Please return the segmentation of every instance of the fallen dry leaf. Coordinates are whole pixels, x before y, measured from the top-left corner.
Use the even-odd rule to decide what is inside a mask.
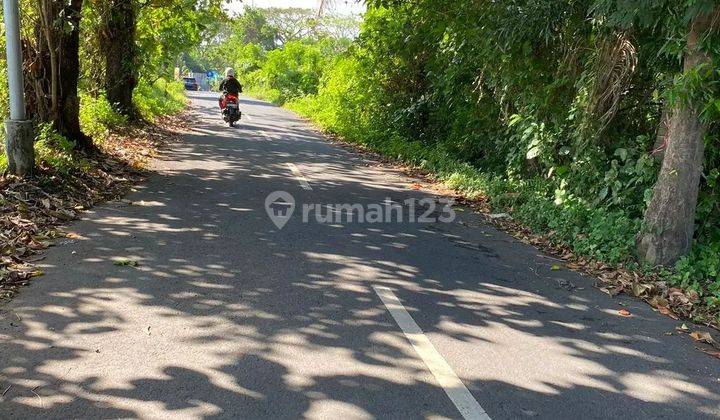
[[[633,282],[631,288],[634,296],[641,298],[644,298],[649,296],[653,289],[653,285],[646,283]]]
[[[720,351],[717,351],[705,349],[698,347],[696,347],[696,348],[704,353],[714,357],[720,359]]]
[[[665,307],[667,307],[669,303],[668,300],[660,296],[654,296],[647,302],[649,303],[654,307],[659,309]]]
[[[657,309],[659,313],[670,317],[676,320],[680,319],[679,318],[678,315],[673,312],[672,310],[667,307],[658,307]]]
[[[699,331],[695,331],[689,334],[689,336],[693,338],[695,341],[704,342],[708,344],[715,344],[715,340],[712,337],[708,332]]]

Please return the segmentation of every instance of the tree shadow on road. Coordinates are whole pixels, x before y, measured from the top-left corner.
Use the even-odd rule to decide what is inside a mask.
[[[50,250],[44,269],[47,274],[2,308],[0,364],[0,413],[4,417],[48,417],[58,418],[170,416],[235,418],[366,417],[393,418],[456,417],[460,416],[428,371],[371,287],[389,286],[493,419],[532,416],[560,418],[700,418],[719,414],[718,365],[692,351],[692,344],[683,337],[665,336],[675,325],[634,300],[613,301],[591,287],[592,280],[570,273],[550,270],[554,262],[463,212],[463,223],[304,224],[298,214],[279,231],[263,211],[265,196],[275,190],[292,191],[298,203],[377,203],[389,198],[397,202],[426,195],[407,189],[403,179],[366,165],[367,161],[316,139],[314,132],[293,127],[264,125],[268,139],[247,128],[230,133],[212,122],[202,124],[159,163],[163,169],[125,203],[102,207],[73,227],[82,240]],[[293,162],[312,178],[313,191],[301,191],[284,163]],[[616,316],[618,301],[634,314],[630,319]],[[119,258],[138,262],[137,268],[112,264]]]

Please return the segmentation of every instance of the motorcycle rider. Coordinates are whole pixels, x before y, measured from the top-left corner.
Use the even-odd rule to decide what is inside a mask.
[[[242,86],[239,81],[235,77],[235,72],[233,68],[229,67],[225,70],[225,77],[222,81],[219,86],[219,90],[222,92],[232,94],[238,96],[242,91]],[[225,108],[225,95],[222,95],[219,101],[221,110]]]

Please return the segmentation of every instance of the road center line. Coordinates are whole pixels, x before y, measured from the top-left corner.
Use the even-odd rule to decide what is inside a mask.
[[[468,420],[491,420],[489,416],[439,353],[408,312],[394,293],[389,288],[380,286],[372,286],[417,353],[464,418]]]
[[[296,179],[300,184],[303,189],[310,191],[312,190],[312,188],[305,177],[304,176],[296,165],[292,163],[286,163],[291,172],[295,175]]]

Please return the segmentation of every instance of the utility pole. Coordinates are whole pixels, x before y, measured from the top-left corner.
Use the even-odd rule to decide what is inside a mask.
[[[22,53],[20,39],[20,24],[18,0],[3,0],[6,41],[7,67],[9,92],[10,112],[9,118],[5,122],[5,149],[8,160],[8,171],[13,174],[23,176],[32,174],[34,167],[34,143],[32,122],[26,120],[22,66]]]

